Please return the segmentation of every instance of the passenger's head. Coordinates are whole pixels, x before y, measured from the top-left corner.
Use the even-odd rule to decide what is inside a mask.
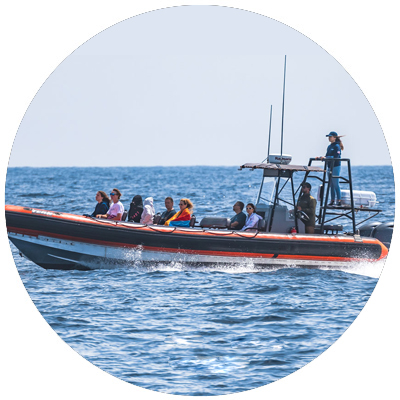
[[[341,140],[341,137],[343,136],[339,136],[336,132],[332,131],[327,135],[325,136],[329,138],[328,139],[330,143],[339,143],[341,150],[344,150],[344,146]]]
[[[143,202],[142,197],[141,195],[135,195],[132,200],[132,204],[133,202],[135,206],[143,206]]]
[[[105,204],[109,205],[111,200],[110,199],[107,194],[103,191],[98,191],[96,195],[96,199],[99,203],[102,202],[107,203]]]
[[[122,195],[120,191],[118,189],[114,188],[110,194],[111,199],[114,203],[118,202]]]
[[[233,206],[233,211],[236,211],[234,212],[239,213],[243,211],[244,207],[244,203],[240,201],[237,201]]]
[[[246,207],[246,212],[250,215],[255,212],[255,207],[253,203],[248,203]]]
[[[302,187],[302,192],[307,194],[310,193],[311,189],[311,184],[307,182],[305,182],[301,185]]]
[[[190,210],[194,209],[193,208],[193,205],[191,201],[189,199],[185,198],[184,198],[180,200],[179,205],[181,211],[187,208]]]
[[[335,132],[333,131],[331,132],[327,135],[326,136],[330,142],[335,142],[335,141],[338,136],[339,135]]]
[[[152,197],[149,197],[145,199],[144,202],[144,206],[151,205],[149,206],[153,207],[153,203],[154,201]]]
[[[172,210],[173,206],[173,201],[172,197],[166,197],[165,200],[165,206],[168,211]]]

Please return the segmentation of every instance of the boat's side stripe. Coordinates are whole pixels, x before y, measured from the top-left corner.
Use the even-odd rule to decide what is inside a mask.
[[[75,242],[77,241],[105,246],[128,248],[139,248],[144,250],[162,252],[186,254],[210,255],[228,257],[253,258],[271,258],[289,260],[303,260],[326,261],[343,261],[347,262],[358,261],[372,261],[367,258],[363,259],[361,258],[316,256],[298,255],[289,255],[261,253],[239,252],[214,251],[208,250],[198,250],[182,249],[159,247],[141,245],[127,244],[128,243],[121,244],[114,242],[100,240],[96,240],[52,233],[50,238]],[[11,232],[23,235],[37,237],[42,236],[46,237],[47,236],[46,232],[19,228],[8,229]]]
[[[7,229],[11,232],[18,232],[25,234],[39,235],[77,240],[88,243],[101,244],[108,244],[114,247],[136,247],[141,245],[156,249],[162,244],[161,251],[174,252],[177,247],[179,252],[188,251],[193,251],[198,254],[209,251],[213,254],[236,254],[241,257],[251,254],[258,254],[258,257],[269,257],[298,259],[299,255],[312,259],[351,260],[378,260],[384,258],[387,254],[388,250],[382,243],[373,238],[364,238],[360,241],[355,241],[355,237],[349,236],[321,235],[300,235],[226,231],[205,230],[189,228],[175,228],[159,226],[150,226],[127,223],[118,223],[105,220],[94,220],[77,215],[30,209],[21,212],[22,207],[6,206]]]
[[[18,214],[26,214],[35,218],[51,220],[58,220],[75,223],[75,222],[106,227],[112,229],[125,229],[150,233],[173,234],[208,237],[210,236],[223,237],[239,237],[260,240],[268,239],[304,241],[354,243],[354,239],[350,236],[320,235],[282,234],[277,234],[261,232],[255,233],[254,232],[206,230],[189,228],[173,228],[165,226],[150,225],[150,226],[131,223],[126,223],[119,221],[102,220],[94,219],[73,214],[63,213],[58,213],[50,211],[34,209],[37,213],[24,209],[23,207],[6,205],[6,212]],[[362,242],[367,243],[376,244],[376,240],[372,238],[364,238]]]

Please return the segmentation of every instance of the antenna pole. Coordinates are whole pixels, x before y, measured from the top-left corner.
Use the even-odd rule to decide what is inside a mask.
[[[284,116],[284,111],[285,93],[285,89],[286,71],[286,56],[285,54],[284,72],[283,91],[282,111],[282,115],[281,134],[281,158],[280,163],[282,163],[283,149],[283,134]]]
[[[269,162],[270,148],[271,133],[271,129],[272,113],[272,106],[271,104],[270,111],[270,119],[269,128],[269,132],[268,147],[267,158],[266,158],[261,162],[263,163],[266,159],[268,163]]]
[[[270,110],[270,114],[269,131],[268,148],[267,158],[267,162],[269,162],[270,150],[271,133],[271,129],[272,113],[272,106],[271,104]]]

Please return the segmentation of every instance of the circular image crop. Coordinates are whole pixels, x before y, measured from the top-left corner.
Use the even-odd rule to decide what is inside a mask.
[[[158,392],[180,395],[226,395],[257,388],[289,375],[319,356],[343,334],[365,305],[375,287],[390,248],[393,226],[395,201],[393,172],[388,150],[379,122],[360,88],[337,61],[313,41],[288,26],[264,16],[232,8],[212,6],[184,6],[153,11],[123,21],[97,34],[70,54],[46,80],[30,104],[18,130],[10,158],[6,184],[6,219],[8,235],[18,272],[34,304],[54,331],[76,352],[102,370],[126,382]]]

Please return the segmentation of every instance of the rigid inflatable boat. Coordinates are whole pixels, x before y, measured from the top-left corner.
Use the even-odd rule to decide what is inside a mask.
[[[390,238],[383,244],[374,234],[378,225],[366,225],[357,229],[356,216],[360,211],[375,215],[381,211],[374,208],[375,202],[368,196],[368,205],[359,204],[352,188],[350,160],[342,159],[343,164],[349,164],[347,177],[334,177],[329,169],[311,165],[317,160],[312,158],[307,166],[295,166],[281,156],[265,164],[243,164],[239,169],[263,169],[263,178],[256,203],[256,212],[262,217],[257,228],[249,231],[235,231],[230,229],[230,219],[206,216],[197,224],[191,223],[191,227],[173,227],[157,225],[144,225],[132,222],[106,220],[66,213],[19,206],[6,205],[6,219],[9,238],[24,256],[45,269],[78,269],[82,270],[163,263],[181,263],[185,265],[251,265],[261,268],[278,265],[294,265],[312,267],[328,266],[337,267],[363,262],[376,262],[387,257]],[[295,191],[294,174],[303,176],[301,182],[316,180],[320,183],[318,209],[316,213],[317,222],[314,234],[304,234],[303,213],[294,212],[301,183]],[[333,178],[339,178],[342,184],[350,184],[348,202],[340,207],[328,206],[328,193]],[[343,225],[334,224],[339,217],[350,221],[350,232],[344,232]],[[391,237],[392,225],[382,231]],[[285,193],[284,188],[289,188],[289,194]]]

